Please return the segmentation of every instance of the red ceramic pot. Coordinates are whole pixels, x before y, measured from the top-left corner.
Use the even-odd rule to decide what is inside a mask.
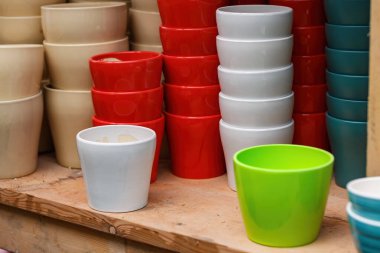
[[[145,90],[155,88],[160,86],[162,67],[162,57],[160,53],[143,51],[127,51],[125,52],[116,52],[97,55],[90,58],[89,63],[91,73],[95,89],[101,91],[121,91],[121,92]],[[104,61],[108,58],[114,58],[121,61]]]
[[[319,0],[269,0],[269,4],[274,5],[286,6],[293,9],[293,27],[306,26],[313,26],[324,25],[325,21],[324,10],[323,5],[323,1]]]
[[[217,69],[219,62],[217,55],[201,56],[186,57],[172,56],[163,55],[164,65],[164,69],[165,83],[180,85],[197,86],[219,84]]]
[[[326,100],[327,86],[326,84],[321,84],[319,85],[299,85],[293,86],[294,96],[294,112],[301,113],[321,113],[327,110]]]
[[[294,78],[293,83],[296,85],[310,85],[326,83],[325,70],[326,72],[326,59],[325,54],[318,54],[320,55],[304,56],[293,56],[292,60],[294,69]]]
[[[232,0],[231,3],[231,5],[243,5],[260,4],[266,4],[267,2],[267,0]]]
[[[326,114],[324,113],[300,114],[296,113],[292,115],[295,123],[293,142],[294,144],[310,146],[327,150],[330,150],[328,137],[326,125]]]
[[[220,114],[219,105],[219,97],[220,87],[219,85],[203,86],[181,86],[175,85],[168,84],[164,85],[165,107],[166,111],[172,114],[195,117],[198,116],[206,116],[211,115]]]
[[[163,94],[163,87],[159,86],[158,88],[143,91],[131,92],[105,92],[92,89],[92,96],[96,117],[102,120],[118,123],[128,122],[131,123],[149,121],[159,118],[162,114]]]
[[[294,40],[293,49],[293,55],[312,55],[323,54],[325,51],[326,42],[325,33],[325,26],[323,25],[321,26],[299,27],[293,27],[293,36]]]
[[[180,27],[195,28],[216,26],[216,10],[220,7],[225,6],[229,4],[229,0],[188,0],[184,1],[174,0],[158,0],[158,5],[163,27],[164,26],[171,27]]]
[[[205,179],[219,176],[225,173],[225,164],[222,146],[219,131],[219,121],[221,117],[220,115],[216,115],[200,117],[187,117],[166,113],[166,120],[167,132],[171,157],[171,169],[173,174],[179,177],[191,179]]]
[[[159,118],[151,121],[142,122],[128,123],[118,123],[105,121],[98,119],[95,115],[92,119],[92,121],[94,126],[110,125],[121,124],[127,124],[141,126],[149,128],[155,131],[156,135],[156,146],[154,160],[152,168],[151,181],[151,183],[155,182],[157,178],[159,161],[162,142],[164,134],[164,130],[165,120],[164,115]]]
[[[165,55],[182,56],[191,56],[212,55],[217,54],[216,43],[216,37],[218,32],[216,27],[196,28],[172,28],[160,26],[160,34],[163,50]]]

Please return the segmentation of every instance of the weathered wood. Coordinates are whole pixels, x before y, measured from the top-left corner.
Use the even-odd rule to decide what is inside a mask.
[[[371,13],[370,36],[370,82],[368,111],[368,121],[367,166],[367,176],[380,176],[380,103],[380,14],[379,16],[380,8],[380,1],[376,0],[371,0]]]
[[[45,216],[90,228],[120,237],[174,251],[185,252],[257,252],[261,253],[278,252],[300,252],[304,253],[315,252],[356,252],[351,237],[345,211],[347,200],[346,192],[332,184],[331,193],[329,199],[321,233],[317,241],[303,247],[288,249],[278,249],[266,247],[253,243],[247,239],[239,210],[236,193],[228,189],[226,176],[205,180],[186,180],[175,177],[168,170],[168,163],[162,161],[158,181],[151,186],[148,206],[136,212],[114,214],[97,212],[88,207],[81,171],[68,169],[58,166],[51,155],[45,155],[40,157],[39,169],[33,174],[26,177],[13,180],[0,180],[0,203]]]

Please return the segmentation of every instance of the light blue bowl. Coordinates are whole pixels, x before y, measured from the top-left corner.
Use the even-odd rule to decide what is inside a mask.
[[[333,49],[326,46],[326,57],[327,69],[332,72],[349,75],[368,75],[369,69],[369,51],[361,51],[341,50]]]
[[[325,28],[327,46],[330,48],[342,50],[349,50],[364,51],[369,50],[369,26],[358,26],[338,25],[330,24],[326,23]]]
[[[352,100],[368,100],[369,76],[346,75],[334,73],[327,70],[326,73],[326,80],[328,88],[328,91],[330,95],[338,98]]]
[[[376,253],[380,252],[380,222],[369,219],[362,216],[357,213],[350,202],[348,204],[346,209],[348,216],[351,230],[356,246],[360,252],[365,253]]]
[[[353,208],[355,212],[361,216],[371,219],[376,220],[380,222],[380,177],[369,177],[357,179],[352,181],[347,184],[348,195]]]
[[[369,25],[370,19],[370,0],[324,0],[324,5],[326,17],[328,23],[342,25]]]

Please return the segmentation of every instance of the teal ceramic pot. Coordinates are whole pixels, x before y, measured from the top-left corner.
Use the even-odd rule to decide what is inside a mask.
[[[326,78],[328,89],[329,95],[339,98],[353,100],[359,100],[363,101],[368,99],[368,92],[369,76],[362,76],[346,75],[334,73],[327,70],[326,73]]]
[[[367,109],[368,101],[350,100],[338,98],[334,97],[327,93],[326,97],[328,112],[331,116],[339,119],[353,121],[367,121]]]
[[[380,177],[369,177],[357,179],[352,181],[347,184],[347,188],[350,201],[355,212],[361,216],[374,220],[380,221],[380,193],[379,189],[380,183]]]
[[[346,209],[349,220],[351,231],[357,248],[359,252],[364,253],[375,253],[380,252],[380,222],[362,216],[362,215],[358,214],[351,203],[348,203]]]
[[[341,187],[345,188],[348,182],[358,178],[366,177],[366,159],[367,137],[367,122],[360,122],[343,120],[335,118],[327,114],[327,128],[332,152],[335,157],[335,162],[334,171],[336,184]]]
[[[327,22],[332,24],[343,25],[369,25],[370,19],[370,0],[324,0],[324,5]]]
[[[338,25],[330,24],[326,23],[325,28],[327,46],[330,48],[342,50],[348,50],[365,51],[369,50],[369,26],[356,26]]]
[[[326,46],[326,53],[327,69],[332,72],[349,75],[368,75],[369,65],[369,51],[361,51],[341,50],[333,49]]]

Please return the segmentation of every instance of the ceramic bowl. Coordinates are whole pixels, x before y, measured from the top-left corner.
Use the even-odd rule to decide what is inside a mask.
[[[293,55],[292,60],[294,67],[294,85],[310,85],[321,84],[326,83],[325,70],[326,72],[326,58],[325,54],[320,54],[316,55]]]
[[[160,36],[164,52],[165,55],[182,56],[192,56],[213,55],[217,54],[216,45],[216,41],[215,39],[218,33],[217,27],[195,28],[176,28],[166,27],[160,26]]]
[[[0,115],[1,119],[0,124],[0,138],[1,142],[0,157],[0,179],[20,177],[27,175],[35,171],[37,167],[38,157],[38,149],[41,127],[43,111],[43,103],[42,92],[39,92],[38,94],[20,99],[4,101],[0,101]]]
[[[90,90],[92,86],[92,80],[89,68],[88,59],[93,56],[102,53],[122,51],[128,50],[128,37],[120,40],[100,43],[82,44],[62,44],[50,43],[44,40],[45,53],[51,81],[51,83],[54,88],[68,90]]]
[[[135,91],[151,89],[160,86],[162,70],[162,57],[160,53],[145,51],[127,51],[123,52],[117,52],[102,54],[91,57],[89,61],[92,78],[94,82],[94,88],[101,91],[121,91],[119,92]],[[113,61],[106,61],[106,59],[117,59],[117,62]]]
[[[158,8],[157,0],[131,0],[132,4],[132,8],[137,10],[148,11],[157,12],[159,11]]]
[[[287,124],[291,121],[292,117],[294,95],[293,92],[285,96],[265,99],[246,99],[230,97],[222,93],[219,93],[219,105],[223,121],[229,124],[237,126],[235,127],[258,128],[269,128]]]
[[[324,0],[325,11],[327,22],[331,24],[344,25],[369,25],[370,19],[370,0]]]
[[[351,100],[336,98],[327,93],[327,105],[329,114],[333,117],[344,120],[353,121],[367,121],[368,107],[368,101]]]
[[[65,0],[33,0],[29,1],[21,0],[3,0],[1,1],[0,2],[0,16],[12,16],[16,17],[23,16],[39,16],[41,15],[41,11],[40,7],[44,5],[56,4],[65,2]]]
[[[112,122],[127,123],[150,121],[158,118],[162,115],[163,93],[163,87],[159,85],[159,87],[152,89],[142,91],[126,92],[106,92],[97,90],[93,88],[92,91],[92,96],[95,113],[98,119]]]
[[[219,126],[220,132],[224,153],[225,160],[227,168],[227,172],[228,184],[232,190],[236,191],[236,187],[235,176],[233,165],[233,157],[236,152],[242,149],[253,146],[267,144],[277,144],[275,143],[289,144],[292,142],[294,127],[293,121],[289,122],[290,123],[284,125],[271,128],[265,128],[261,129],[253,128],[245,128],[237,127],[233,125],[225,123],[223,120],[220,120]]]
[[[76,168],[80,168],[80,161],[78,156],[75,136],[80,131],[93,125],[91,119],[94,113],[90,91],[79,91],[55,89],[45,85],[45,97],[48,119],[52,134],[57,162],[64,167]]]
[[[188,1],[168,0],[157,0],[158,4],[159,10],[161,17],[163,26],[181,28],[191,28],[212,27],[216,27],[216,22],[215,13],[218,8],[224,6],[229,5],[229,0],[215,0],[211,1],[197,0]]]
[[[159,32],[159,28],[161,24],[160,14],[157,12],[147,11],[143,11],[131,8],[130,7],[129,12],[131,25],[130,26],[131,28],[132,40],[134,43],[154,45],[160,45],[161,43]]]
[[[293,85],[294,97],[294,112],[299,113],[322,113],[326,112],[327,108],[326,104],[326,100],[327,84],[319,84],[317,85]]]
[[[224,38],[242,40],[269,39],[285,37],[289,37],[291,35],[292,23],[292,9],[288,7],[271,5],[254,5],[244,6],[238,5],[240,6],[228,6],[219,8],[216,12],[216,16],[219,35]]]
[[[161,53],[163,52],[163,49],[161,44],[156,45],[142,44],[130,42],[130,47],[132,51],[149,51]]]
[[[15,45],[0,45],[0,100],[10,100],[33,96],[40,92],[40,84],[43,72],[44,54],[44,50],[42,45],[30,44],[26,45],[20,44]]]
[[[222,66],[218,66],[218,75],[221,88],[222,91],[225,95],[238,98],[255,99],[276,97],[285,96],[291,92],[293,80],[293,65],[291,64],[286,67],[259,71],[237,71],[230,69],[223,68]]]
[[[380,207],[380,195],[377,189],[380,182],[380,177],[370,177],[364,178],[356,179],[348,183],[347,187],[349,199],[352,204],[353,210],[359,215],[366,218],[374,220],[380,221],[380,217],[379,213]]]
[[[329,94],[335,97],[344,99],[353,100],[368,100],[369,76],[364,76],[344,75],[331,72],[327,70],[326,73],[326,77],[328,88]]]
[[[348,216],[352,235],[354,239],[357,248],[359,252],[379,252],[380,250],[379,236],[380,232],[380,222],[361,215],[355,210],[353,204],[348,203],[346,209]]]
[[[339,50],[326,47],[326,53],[327,69],[332,72],[349,75],[368,75],[369,71],[369,51],[361,51],[343,50]]]
[[[293,29],[294,42],[293,49],[293,55],[313,55],[324,54],[326,42],[325,31],[325,25],[319,26],[295,27]]]
[[[26,16],[10,17],[6,17],[0,16],[0,44],[42,44],[43,38],[43,34],[41,26],[41,16]]]
[[[42,19],[42,27],[45,38],[46,41],[50,43],[67,43],[71,44],[80,43],[95,43],[111,41],[122,39],[126,36],[127,18],[127,9],[125,3],[119,2],[87,2],[85,3],[68,3],[64,4],[48,5],[41,7]]]
[[[326,26],[326,32],[327,46],[330,48],[342,50],[349,50],[364,51],[369,50],[369,33],[370,31],[369,26],[357,26],[339,25],[335,25],[326,23],[325,28]]]
[[[238,70],[263,70],[273,68],[278,68],[286,66],[291,63],[291,59],[293,43],[293,36],[276,39],[264,40],[233,40],[224,38],[220,36],[217,36],[217,50],[221,67]]]

